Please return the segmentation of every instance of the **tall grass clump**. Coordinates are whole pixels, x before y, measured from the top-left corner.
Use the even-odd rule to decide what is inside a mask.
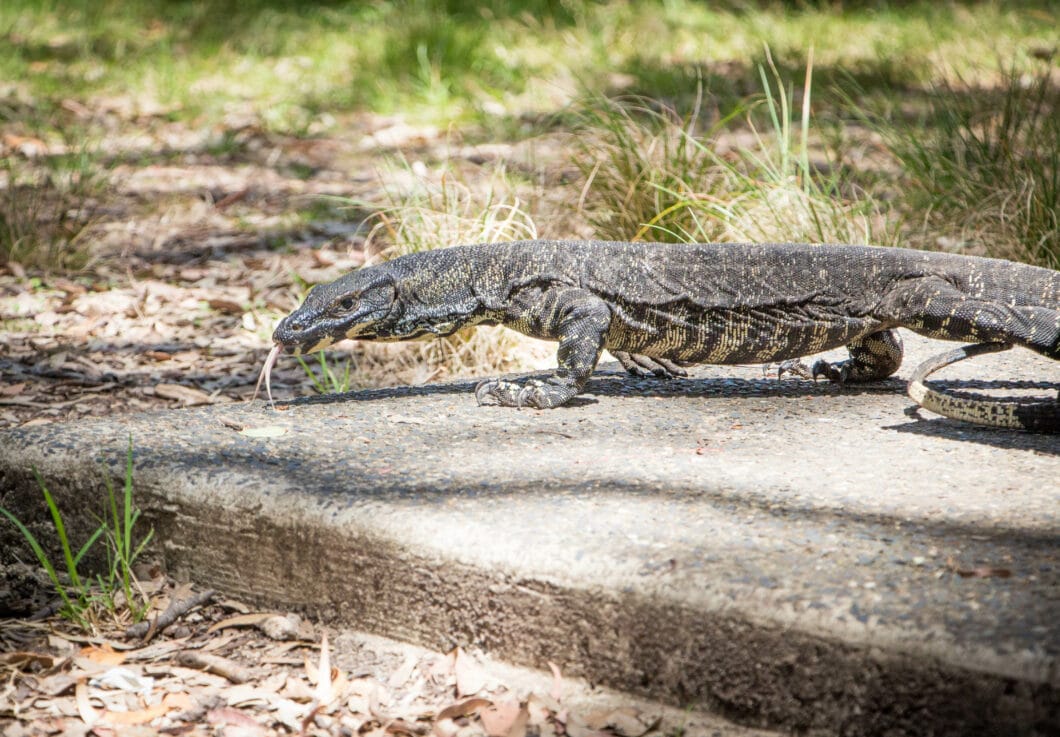
[[[911,124],[892,116],[877,125],[904,171],[908,195],[906,205],[911,211],[928,213],[922,219],[923,231],[911,235],[931,243],[944,235],[970,253],[1017,260],[1060,269],[1060,85],[1050,68],[1030,75],[1009,68],[996,86],[941,84],[931,89],[917,123]]]
[[[394,178],[404,181],[405,187],[387,187],[383,206],[376,208],[365,249],[369,262],[385,260],[406,254],[464,244],[489,243],[538,238],[538,230],[527,205],[504,170],[496,169],[486,182],[472,185],[452,170],[433,173],[407,167]],[[419,384],[452,377],[495,374],[537,365],[552,353],[542,343],[501,327],[480,326],[462,330],[451,336],[429,340],[393,343],[353,342],[348,363],[342,367],[331,352],[320,364],[319,370],[304,366],[318,392],[402,384]]]
[[[794,85],[785,86],[771,61],[759,68],[762,94],[699,131],[700,104],[684,117],[650,102],[605,101],[589,114],[582,114],[583,123],[575,140],[575,162],[584,177],[581,207],[600,238],[687,242],[778,242],[893,243],[894,227],[883,217],[869,195],[844,183],[840,164],[821,161],[824,153],[811,128],[812,61],[807,65],[800,117],[793,123]]]

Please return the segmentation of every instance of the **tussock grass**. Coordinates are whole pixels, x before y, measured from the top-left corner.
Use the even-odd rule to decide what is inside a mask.
[[[487,181],[471,186],[452,170],[417,174],[407,167],[403,179],[412,185],[400,190],[390,189],[384,206],[376,210],[365,248],[371,261],[387,260],[404,254],[465,244],[499,242],[538,238],[538,230],[528,206],[503,168],[497,168]],[[554,355],[554,347],[500,327],[482,326],[463,330],[445,338],[397,343],[350,342],[351,354],[344,365],[330,354],[313,373],[313,384],[318,391],[339,391],[375,386],[418,384],[455,377],[492,375],[533,366],[547,365]]]
[[[903,168],[907,196],[905,204],[910,211],[924,213],[919,229],[911,228],[911,238],[930,246],[940,238],[965,252],[1028,262],[1060,269],[1060,85],[1052,69],[1045,68],[1030,76],[1011,68],[1001,75],[998,83],[990,86],[939,83],[931,89],[916,126],[892,117],[875,123]]]
[[[812,64],[807,64],[799,123],[792,123],[795,89],[783,86],[775,65],[760,68],[761,94],[751,102],[715,119],[705,132],[698,132],[700,105],[684,117],[645,101],[629,103],[606,101],[582,118],[583,126],[575,140],[575,162],[584,177],[582,211],[602,239],[690,242],[818,242],[891,244],[896,238],[895,230],[869,196],[842,180],[842,166],[822,159],[824,150],[812,150],[811,110]]]

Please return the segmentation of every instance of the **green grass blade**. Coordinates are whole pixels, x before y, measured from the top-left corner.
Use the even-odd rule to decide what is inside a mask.
[[[85,555],[98,540],[105,531],[107,527],[102,523],[92,534],[80,548],[74,558],[74,565],[77,566]]]
[[[133,441],[130,433],[126,462],[126,468],[124,488],[124,532],[122,541],[119,541],[119,546],[126,561],[131,564],[130,556],[132,541],[132,529],[134,522],[132,495],[133,485],[132,481],[133,473]]]
[[[82,583],[77,571],[77,567],[66,530],[58,507],[38,471],[34,467],[33,472],[44,496],[52,518],[63,552],[68,574],[74,586],[79,590],[83,590]]]
[[[65,587],[59,579],[56,569],[43,549],[30,530],[7,509],[0,507],[0,512],[13,523],[30,545],[39,562],[45,570],[55,589],[62,599],[67,609],[71,612],[76,611],[75,607],[68,595]]]
[[[327,389],[323,382],[318,378],[316,374],[304,360],[301,355],[295,357],[297,361],[312,382],[315,389],[321,394],[327,394]]]

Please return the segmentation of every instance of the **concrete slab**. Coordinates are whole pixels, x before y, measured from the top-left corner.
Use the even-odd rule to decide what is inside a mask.
[[[29,467],[37,466],[66,505],[99,506],[99,455],[118,474],[129,434],[135,443],[137,496],[158,534],[169,567],[204,584],[429,647],[478,646],[498,657],[539,667],[551,659],[573,675],[671,703],[705,708],[746,725],[850,734],[1060,734],[1060,437],[991,430],[904,414],[911,406],[899,380],[846,389],[794,380],[763,379],[760,367],[706,367],[683,381],[636,380],[605,370],[572,405],[547,412],[475,406],[469,382],[298,400],[275,412],[260,404],[155,413],[10,431],[0,436],[0,504],[23,512],[40,507]],[[1060,385],[1060,364],[1021,350],[972,360],[939,374],[950,386],[1013,387]],[[909,356],[902,374],[948,345],[905,334]],[[281,437],[252,440],[232,427],[283,427]],[[7,559],[18,539],[4,526],[0,543]]]

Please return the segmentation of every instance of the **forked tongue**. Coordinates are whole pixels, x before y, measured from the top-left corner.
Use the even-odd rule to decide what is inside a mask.
[[[271,372],[279,355],[284,347],[277,343],[272,348],[267,357],[263,367],[259,375],[251,401],[254,401],[258,396],[263,380],[265,385],[266,393],[271,407],[275,407],[275,403],[271,393]]]

